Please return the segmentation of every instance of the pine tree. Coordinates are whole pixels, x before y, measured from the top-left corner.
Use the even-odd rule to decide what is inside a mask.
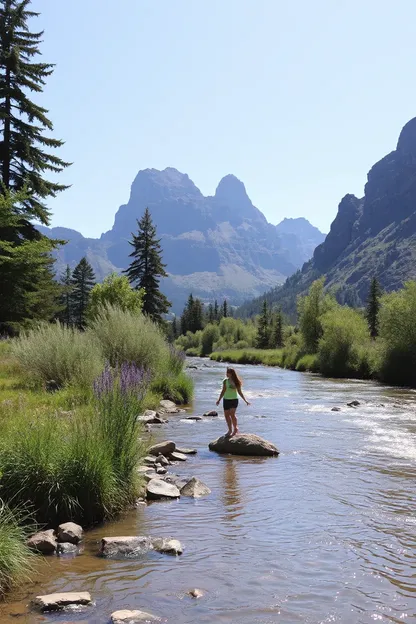
[[[217,321],[219,320],[219,309],[217,300],[215,300],[214,305],[214,320]]]
[[[73,271],[71,279],[72,288],[73,288],[71,295],[71,304],[74,322],[81,329],[85,326],[86,314],[90,293],[95,283],[95,277],[93,269],[85,257],[83,257]]]
[[[222,308],[222,316],[223,318],[227,318],[228,314],[228,305],[226,300],[224,300]]]
[[[280,307],[274,315],[273,324],[273,329],[271,335],[271,348],[278,348],[278,349],[283,347],[283,319]]]
[[[26,187],[28,194],[16,211],[20,218],[18,226],[9,230],[0,232],[0,239],[15,241],[23,239],[41,239],[31,220],[36,220],[48,225],[49,213],[44,202],[49,197],[53,197],[67,186],[47,180],[44,176],[48,171],[54,174],[60,172],[69,164],[47,151],[60,147],[63,142],[44,134],[54,128],[47,116],[48,111],[29,99],[28,92],[42,93],[45,83],[45,79],[53,73],[53,65],[34,61],[34,57],[41,54],[39,47],[43,33],[30,31],[28,21],[40,14],[27,10],[31,0],[1,0],[0,7],[0,168],[2,186],[0,192],[21,190]]]
[[[376,277],[373,277],[371,282],[369,294],[367,303],[366,312],[366,316],[371,336],[374,340],[378,336],[379,322],[380,299],[382,292],[378,281]]]
[[[175,315],[172,320],[171,325],[171,332],[173,340],[175,340],[178,336],[178,328],[177,319],[176,315]]]
[[[138,235],[132,234],[134,240],[130,241],[134,251],[129,255],[134,259],[125,272],[136,289],[144,288],[143,309],[143,313],[149,316],[157,323],[162,323],[162,316],[168,312],[171,304],[165,296],[161,292],[159,288],[160,277],[167,277],[166,266],[162,261],[162,254],[160,240],[156,238],[156,229],[152,222],[151,216],[147,207],[142,218],[138,223]]]
[[[270,339],[270,333],[269,312],[267,302],[268,301],[264,300],[263,305],[262,312],[258,320],[258,325],[256,341],[256,347],[260,349],[266,349],[269,347]]]
[[[197,331],[202,330],[204,325],[203,320],[203,305],[200,299],[195,298],[193,304],[190,317],[190,330],[193,334]]]
[[[191,318],[191,312],[193,308],[194,303],[194,299],[192,293],[191,293],[188,298],[187,302],[184,307],[180,322],[181,330],[181,334],[184,335],[190,330]]]
[[[60,283],[62,287],[62,292],[60,300],[61,305],[61,309],[58,315],[59,320],[63,323],[68,326],[72,325],[73,320],[72,305],[72,293],[73,289],[72,278],[72,273],[69,265],[67,265],[65,270],[61,276]]]
[[[209,304],[208,311],[207,319],[208,323],[212,324],[214,321],[214,309],[212,304]]]

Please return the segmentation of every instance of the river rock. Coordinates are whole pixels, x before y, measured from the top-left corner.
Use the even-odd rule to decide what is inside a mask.
[[[160,406],[164,409],[176,409],[176,407],[177,407],[175,403],[169,400],[161,400],[160,402]]]
[[[170,463],[168,459],[162,454],[161,454],[157,456],[156,460],[156,464],[158,464],[162,466],[168,466]]]
[[[187,455],[197,454],[197,449],[188,448],[180,447],[176,447],[176,452],[178,452]]]
[[[188,594],[189,595],[194,598],[198,599],[204,596],[204,591],[196,588],[189,591]]]
[[[229,454],[249,456],[276,456],[280,453],[275,445],[268,441],[254,434],[238,434],[234,436],[222,436],[215,440],[209,443],[209,449],[221,454]]]
[[[176,486],[161,479],[152,479],[147,485],[146,491],[147,493],[147,498],[153,500],[168,498],[171,499],[180,497],[180,491]]]
[[[167,468],[163,466],[158,466],[156,470],[157,475],[165,475],[167,472]]]
[[[183,550],[181,543],[177,540],[172,538],[153,538],[152,541],[154,549],[158,552],[163,554],[178,555],[182,554]]]
[[[148,483],[152,480],[155,479],[159,479],[163,476],[156,472],[156,470],[153,470],[148,472],[143,475],[145,481]],[[146,496],[146,492],[145,490],[145,494]]]
[[[175,474],[168,474],[164,476],[159,477],[168,484],[172,484],[174,485],[180,490],[185,486],[188,480]]]
[[[189,415],[191,416],[187,416],[185,420],[200,421],[204,420],[203,419],[201,416],[197,415]]]
[[[201,481],[195,477],[192,477],[186,484],[186,485],[182,487],[180,491],[181,495],[195,498],[199,498],[207,495],[211,493],[211,490]]]
[[[342,411],[341,410],[341,408],[339,407],[333,406],[335,407],[332,407],[331,411],[336,412]]]
[[[90,592],[63,592],[61,593],[57,593],[46,595],[36,597],[32,602],[33,607],[43,612],[48,611],[59,611],[69,607],[91,605],[92,602]]]
[[[163,419],[160,415],[155,412],[150,413],[152,414],[145,414],[138,417],[137,420],[146,424],[146,425],[155,424],[164,424],[168,422],[167,420]]]
[[[101,539],[101,546],[99,554],[104,557],[112,558],[140,556],[154,549],[151,537],[141,536],[120,536],[118,537],[106,537]]]
[[[58,542],[68,542],[74,544],[78,544],[82,540],[83,534],[83,530],[81,526],[72,522],[67,522],[59,525],[57,532]]]
[[[80,554],[80,552],[78,546],[72,543],[68,542],[62,542],[57,544],[57,555],[60,556],[75,556],[79,554]]]
[[[359,406],[360,404],[361,403],[357,400],[354,400],[352,401],[348,403],[347,402],[347,406],[351,407],[355,407],[354,408]]]
[[[216,417],[218,416],[218,412],[214,410],[212,410],[203,414],[204,417]]]
[[[176,448],[175,442],[168,440],[170,441],[166,441],[156,444],[149,448],[148,452],[150,456],[156,456],[162,455],[167,456],[174,452]]]
[[[43,531],[39,532],[29,538],[27,542],[27,546],[32,550],[39,553],[47,555],[55,553],[57,546],[57,540],[53,529]]]
[[[143,461],[144,465],[147,465],[153,467],[155,464],[156,457],[151,455],[147,455],[149,456],[144,457],[142,461]]]
[[[187,457],[186,455],[176,451],[172,453],[171,453],[169,457],[170,460],[173,461],[181,461],[179,462],[187,461]]]
[[[141,611],[137,610],[121,610],[114,612],[111,616],[111,620],[112,624],[137,624],[142,623],[155,622],[160,621],[160,618],[146,612]]]

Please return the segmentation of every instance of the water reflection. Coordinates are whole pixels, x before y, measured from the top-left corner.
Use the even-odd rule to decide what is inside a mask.
[[[242,511],[241,491],[238,476],[238,467],[236,458],[226,457],[222,463],[223,467],[222,491],[221,496],[224,506],[224,510],[225,512],[223,518],[225,522],[233,523],[241,515]]]

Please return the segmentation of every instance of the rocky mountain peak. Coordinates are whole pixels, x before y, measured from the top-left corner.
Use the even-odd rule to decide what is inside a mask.
[[[186,173],[185,175],[174,168],[169,167],[163,170],[151,169],[147,169],[139,171],[131,187],[131,192],[130,201],[137,199],[141,201],[157,202],[164,200],[187,199],[194,200],[202,197],[202,194]]]
[[[215,193],[215,199],[220,203],[228,207],[240,217],[242,218],[259,219],[266,222],[264,215],[255,207],[247,194],[245,186],[237,177],[231,174],[228,174],[220,180]]]
[[[400,134],[397,145],[397,150],[405,154],[409,154],[416,157],[416,117],[405,124]]]

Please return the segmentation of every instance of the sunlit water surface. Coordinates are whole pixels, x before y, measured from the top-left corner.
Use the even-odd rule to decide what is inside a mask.
[[[240,430],[261,435],[275,443],[281,451],[279,458],[255,459],[218,456],[208,451],[207,442],[225,431],[225,421],[216,417],[197,422],[186,421],[180,416],[171,416],[169,424],[153,431],[156,439],[174,439],[178,445],[198,448],[198,455],[172,469],[178,474],[200,477],[212,490],[210,497],[195,501],[187,498],[172,502],[157,502],[128,513],[124,518],[88,533],[83,554],[75,559],[50,558],[41,563],[34,583],[10,595],[7,603],[0,606],[0,622],[49,622],[95,624],[108,622],[111,612],[123,608],[148,610],[171,624],[204,623],[216,624],[325,623],[416,622],[416,392],[383,387],[373,383],[325,380],[316,376],[270,368],[249,366],[240,368],[252,407],[240,407]],[[96,557],[100,538],[106,535],[139,535],[178,537],[186,549],[181,557],[147,555],[140,560],[110,561]],[[80,613],[38,616],[29,612],[27,604],[34,595],[80,589],[91,592],[96,605]],[[198,370],[191,370],[196,386],[195,413],[200,414],[213,408],[224,375],[223,366],[197,359]],[[186,594],[192,588],[201,588],[206,595],[197,601]],[[355,398],[362,403],[356,410],[345,405]],[[331,411],[332,406],[340,406],[341,412]]]

